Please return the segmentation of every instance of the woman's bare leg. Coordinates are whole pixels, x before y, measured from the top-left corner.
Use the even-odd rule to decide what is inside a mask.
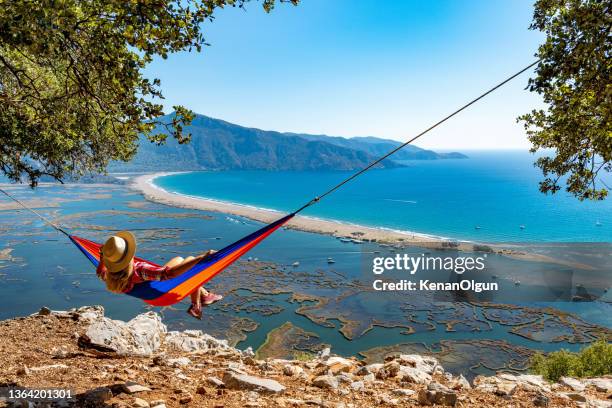
[[[164,265],[165,266],[167,266],[171,268],[181,264],[184,262],[184,258],[179,256],[173,258]]]
[[[191,303],[198,306],[198,308],[201,307],[201,298],[199,288],[198,290],[194,290],[190,295],[191,301]]]

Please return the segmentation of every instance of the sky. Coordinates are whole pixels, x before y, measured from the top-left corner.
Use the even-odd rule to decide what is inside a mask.
[[[167,60],[157,59],[146,69],[146,76],[161,78],[167,112],[173,105],[180,104],[196,112],[245,126],[270,130],[343,136],[374,136],[405,141],[463,104],[535,60],[534,54],[544,35],[528,29],[533,11],[532,1],[474,0],[401,1],[349,0],[303,0],[298,7],[281,3],[268,15],[257,2],[247,4],[245,10],[230,8],[219,11],[213,22],[204,24],[204,36],[209,45],[202,53],[186,52],[171,55]],[[441,150],[506,149],[525,149],[529,147],[522,124],[516,122],[517,116],[543,106],[538,96],[524,89],[533,72],[529,71],[450,121],[420,139],[417,146]]]

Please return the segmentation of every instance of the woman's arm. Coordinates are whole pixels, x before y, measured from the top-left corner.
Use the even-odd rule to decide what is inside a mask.
[[[172,278],[177,276],[185,272],[190,269],[194,266],[200,261],[204,258],[216,252],[215,250],[209,250],[207,252],[192,259],[184,262],[178,265],[169,267],[166,273],[168,278]]]

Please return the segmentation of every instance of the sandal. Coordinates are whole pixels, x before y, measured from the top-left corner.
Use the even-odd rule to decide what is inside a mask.
[[[222,295],[215,294],[211,292],[207,292],[209,293],[201,296],[201,300],[203,304],[207,306],[212,304],[224,298],[223,297]]]
[[[202,308],[195,304],[191,304],[188,310],[187,311],[188,314],[197,319],[200,320],[202,319]]]

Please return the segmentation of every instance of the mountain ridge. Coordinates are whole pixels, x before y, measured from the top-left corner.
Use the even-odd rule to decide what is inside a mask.
[[[141,136],[138,151],[134,159],[127,163],[113,162],[108,170],[115,172],[119,171],[232,170],[353,170],[362,168],[383,154],[398,146],[400,142],[370,137],[347,138],[319,135],[271,131],[237,125],[227,121],[197,114],[189,127],[185,127],[185,131],[193,136],[189,144],[180,144],[170,136],[166,143],[158,146]],[[396,157],[400,160],[427,160],[466,157],[457,152],[455,157],[407,145],[407,151]],[[400,167],[404,165],[392,159],[386,159],[378,166],[384,168]],[[166,132],[160,125],[155,131]],[[171,114],[159,119],[171,119]]]

